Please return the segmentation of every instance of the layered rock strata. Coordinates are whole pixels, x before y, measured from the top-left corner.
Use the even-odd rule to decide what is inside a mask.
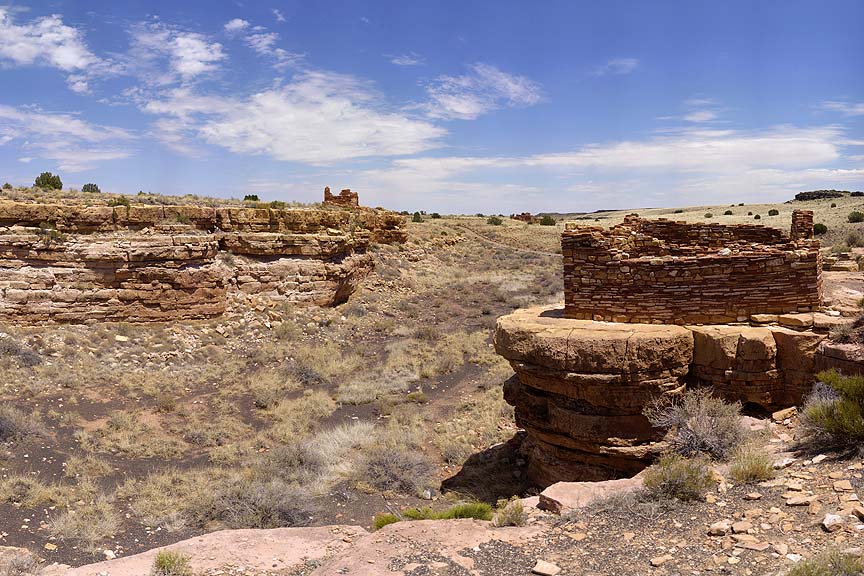
[[[819,345],[827,336],[827,330],[795,329],[774,324],[750,325],[688,326],[600,322],[565,318],[560,307],[536,307],[517,311],[498,320],[494,339],[496,351],[508,360],[516,373],[504,386],[505,400],[515,407],[517,424],[526,430],[528,437],[524,445],[532,480],[542,487],[559,481],[591,481],[632,476],[646,466],[662,447],[660,431],[653,428],[641,412],[654,398],[681,393],[686,386],[711,386],[720,397],[770,410],[797,404],[813,385]]]
[[[370,242],[404,241],[403,218],[387,211],[366,209],[347,210],[174,206],[67,206],[44,204],[0,203],[0,320],[34,322],[76,322],[100,320],[148,321],[201,318],[219,315],[225,310],[229,290],[268,295],[274,299],[328,305],[343,302],[372,267],[372,257],[364,252]]]

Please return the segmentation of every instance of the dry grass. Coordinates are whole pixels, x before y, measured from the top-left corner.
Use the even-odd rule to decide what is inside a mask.
[[[737,482],[741,484],[760,482],[773,478],[774,474],[773,461],[763,448],[754,444],[746,444],[739,447],[733,451],[730,462],[730,475]]]
[[[699,500],[703,495],[713,484],[713,479],[711,471],[705,459],[700,457],[689,459],[676,454],[665,454],[657,463],[646,469],[644,476],[644,485],[649,494],[656,499],[675,499],[683,501]]]
[[[99,548],[99,544],[114,536],[121,526],[121,518],[113,503],[112,499],[104,495],[100,495],[88,503],[82,503],[63,512],[50,522],[50,531],[53,536],[62,542],[66,542],[92,552]]]

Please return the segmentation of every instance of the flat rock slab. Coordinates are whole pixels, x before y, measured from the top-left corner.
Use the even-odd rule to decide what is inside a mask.
[[[615,495],[628,493],[641,489],[644,485],[641,477],[637,476],[632,478],[602,481],[603,482],[560,482],[550,486],[541,492],[538,507],[557,514],[561,514],[571,510],[580,509],[593,503]]]
[[[518,361],[569,372],[607,374],[658,372],[689,365],[693,352],[693,336],[689,330],[681,326],[603,322],[563,318],[563,308],[557,306],[542,306],[518,310],[498,320],[494,339],[496,351],[510,361]]]
[[[306,560],[318,560],[350,548],[354,541],[369,535],[363,528],[354,526],[325,526],[323,527],[283,528],[267,530],[228,530],[215,532],[135,555],[74,568],[50,566],[43,572],[43,576],[96,576],[102,573],[112,576],[140,576],[150,574],[156,556],[160,550],[171,550],[190,555],[190,565],[198,572],[219,568],[226,565],[242,566],[248,570],[273,571],[288,570],[305,564]]]

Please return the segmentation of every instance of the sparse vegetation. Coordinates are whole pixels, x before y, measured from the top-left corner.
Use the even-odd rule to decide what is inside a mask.
[[[19,409],[13,406],[4,404],[0,404],[0,443],[11,440],[18,441],[33,437],[39,437],[44,435],[44,429],[38,419],[32,414],[28,415]]]
[[[60,190],[63,188],[62,181],[59,175],[55,175],[50,172],[42,172],[35,180],[34,187],[49,190]]]
[[[157,553],[151,574],[151,576],[193,576],[193,571],[190,564],[190,557],[186,554],[171,550],[162,550]]]
[[[93,183],[88,183],[82,186],[82,192],[87,193],[101,193],[99,186]]]
[[[735,449],[731,456],[730,469],[730,475],[738,483],[743,484],[766,481],[774,477],[773,462],[769,455],[760,447],[753,444],[744,444]]]
[[[492,523],[496,526],[523,526],[527,520],[527,515],[525,511],[520,498],[515,496],[508,500],[500,500],[497,505],[495,515]]]
[[[129,200],[126,196],[121,195],[111,198],[107,203],[107,205],[113,207],[118,207],[122,206],[125,207],[129,207],[131,204]]]
[[[81,502],[73,509],[66,510],[50,522],[50,533],[60,541],[80,546],[89,551],[95,551],[101,542],[115,535],[120,527],[121,519],[111,499],[103,495],[99,495],[89,502]]]
[[[645,414],[653,426],[668,430],[667,439],[672,450],[683,456],[693,456],[699,454],[707,454],[714,458],[724,459],[740,444],[744,437],[744,432],[740,423],[740,404],[736,403],[730,404],[719,398],[712,396],[710,389],[702,388],[686,391],[680,398],[672,397],[660,398],[646,408]]]
[[[503,219],[497,216],[492,215],[494,216],[490,216],[487,220],[487,224],[495,226],[499,226],[503,224]]]
[[[803,422],[810,435],[812,441],[832,445],[859,446],[864,439],[864,375],[844,376],[832,370],[817,374],[818,383],[806,400],[803,409]]]
[[[786,576],[864,576],[864,558],[832,548],[797,564],[788,572]]]
[[[686,458],[678,454],[671,453],[662,456],[657,463],[646,469],[644,477],[645,486],[649,494],[656,499],[674,499],[685,501],[700,499],[703,495],[713,484],[712,474],[706,460],[700,457],[692,458]]]
[[[17,553],[12,555],[6,554],[0,555],[0,576],[39,576],[42,572],[42,566],[36,556],[28,553]]]
[[[854,211],[849,213],[847,219],[849,223],[857,223],[864,222],[864,213],[858,211]]]

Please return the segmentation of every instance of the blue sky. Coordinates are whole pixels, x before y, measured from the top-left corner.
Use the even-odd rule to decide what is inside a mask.
[[[451,213],[564,211],[786,200],[798,191],[817,188],[864,189],[864,3],[857,1],[492,1],[164,2],[78,1],[0,4],[0,179],[25,186],[43,169],[61,173],[66,186],[95,182],[105,191],[132,194],[142,190],[172,194],[194,193],[236,197],[253,192],[265,199],[319,201],[324,186],[358,190],[363,204]]]

